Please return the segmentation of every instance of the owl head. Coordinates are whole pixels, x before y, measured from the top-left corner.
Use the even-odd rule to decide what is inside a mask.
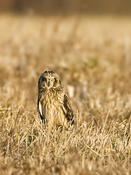
[[[41,75],[39,79],[38,85],[41,90],[41,88],[44,89],[49,89],[54,88],[52,89],[59,88],[61,86],[61,82],[59,78],[58,74],[50,70],[46,71],[44,71]]]

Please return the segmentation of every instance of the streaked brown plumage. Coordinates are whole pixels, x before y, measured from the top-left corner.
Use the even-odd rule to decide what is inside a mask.
[[[44,71],[46,72],[42,73],[39,79],[38,84],[38,101],[37,106],[40,117],[44,123],[46,123],[51,127],[55,125],[58,126],[64,126],[66,127],[73,124],[74,122],[73,116],[73,112],[70,105],[68,98],[64,91],[59,78],[58,74],[57,74],[52,71]]]

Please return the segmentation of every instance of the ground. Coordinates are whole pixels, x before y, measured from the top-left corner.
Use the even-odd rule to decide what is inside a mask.
[[[0,175],[49,175],[53,174],[70,175],[127,175],[131,174],[131,143],[130,139],[131,133],[131,83],[130,79],[131,75],[131,26],[130,17],[96,16],[75,16],[61,17],[45,16],[47,17],[27,15],[29,16],[10,14],[1,14],[0,17]],[[51,132],[43,125],[37,113],[36,105],[37,101],[37,83],[40,74],[47,68],[56,71],[61,77],[64,86],[70,96],[75,116],[75,125],[69,129],[63,130],[54,128]]]

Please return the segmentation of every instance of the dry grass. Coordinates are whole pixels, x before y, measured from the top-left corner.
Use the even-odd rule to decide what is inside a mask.
[[[126,18],[96,17],[69,17],[65,18],[55,17],[40,17],[0,15],[0,175],[32,175],[36,174],[41,175],[45,174],[78,175],[129,175],[131,172],[131,143],[130,139],[131,133],[131,70],[131,26],[130,19]],[[40,74],[45,68],[50,68],[58,72],[63,80],[63,82],[72,98],[72,102],[75,113],[75,126],[67,131],[61,131],[54,129],[51,134],[45,129],[38,116],[36,111],[37,91],[37,82]]]

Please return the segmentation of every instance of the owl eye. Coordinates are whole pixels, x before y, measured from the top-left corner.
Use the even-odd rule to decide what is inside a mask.
[[[57,81],[57,79],[55,77],[54,80],[55,84]]]
[[[44,77],[43,76],[41,80],[43,81],[47,81],[48,80]]]

